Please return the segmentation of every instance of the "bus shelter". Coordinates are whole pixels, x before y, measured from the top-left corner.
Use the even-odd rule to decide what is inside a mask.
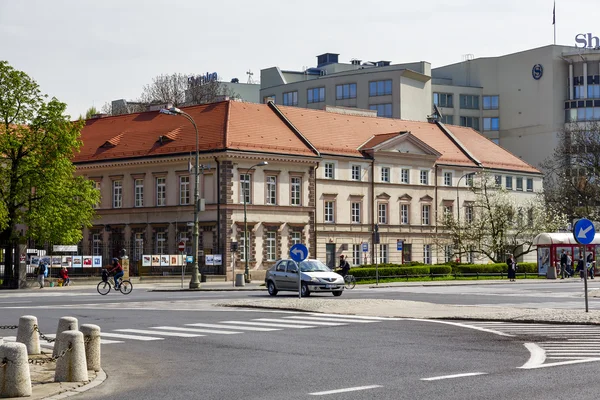
[[[600,251],[600,235],[596,234],[591,244],[583,246],[577,243],[572,232],[566,233],[543,233],[539,234],[534,238],[533,243],[537,248],[538,275],[546,275],[549,267],[560,264],[560,257],[563,250],[572,257],[573,263],[573,268],[575,268],[576,263],[585,248],[586,253],[592,252],[594,261],[596,259],[596,265],[600,265],[599,261]]]

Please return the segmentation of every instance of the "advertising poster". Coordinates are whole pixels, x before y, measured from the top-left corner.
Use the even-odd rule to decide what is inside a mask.
[[[93,267],[96,268],[101,268],[102,266],[102,256],[94,256],[92,257],[93,263]]]
[[[62,256],[51,256],[51,266],[54,268],[60,268],[62,265]]]
[[[73,268],[82,268],[83,266],[83,257],[81,256],[73,256],[72,259]]]
[[[52,261],[50,256],[43,256],[39,259],[42,261],[49,267],[51,266],[51,261]]]
[[[142,258],[142,266],[144,267],[148,267],[152,265],[152,256],[150,255],[143,255]]]
[[[170,266],[170,256],[168,255],[161,255],[160,258],[160,266]]]
[[[62,266],[67,268],[71,268],[72,264],[72,256],[62,256]]]
[[[30,265],[33,267],[39,267],[40,257],[36,255],[32,255],[30,261]]]
[[[547,273],[548,269],[550,265],[550,248],[538,248],[538,274],[541,276],[545,276]]]
[[[215,254],[213,259],[214,263],[215,266],[220,265],[222,265],[222,255],[220,254]]]
[[[152,255],[152,266],[160,266],[160,256],[158,255]]]
[[[214,257],[211,253],[210,255],[205,255],[205,265],[214,265]]]
[[[171,255],[170,258],[170,265],[173,266],[178,266],[182,265],[181,258],[183,258],[179,255]]]
[[[83,256],[83,267],[86,268],[91,268],[92,266],[92,260],[93,262],[92,256]]]

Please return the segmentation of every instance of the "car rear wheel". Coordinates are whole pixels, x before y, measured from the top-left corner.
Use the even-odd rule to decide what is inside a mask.
[[[308,284],[302,283],[301,288],[301,295],[302,297],[306,297],[310,296],[310,291],[307,285]]]
[[[268,292],[271,296],[275,296],[278,292],[278,291],[275,286],[273,282],[271,281],[269,281],[267,285]]]
[[[343,292],[344,291],[333,291],[333,293],[332,291],[333,295],[337,297],[337,296],[341,296]]]

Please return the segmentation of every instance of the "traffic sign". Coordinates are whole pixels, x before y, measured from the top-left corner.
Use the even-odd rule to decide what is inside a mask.
[[[574,225],[573,230],[573,234],[575,239],[577,243],[586,245],[592,243],[595,237],[595,229],[593,224],[591,220],[585,219],[579,219]]]
[[[180,252],[184,252],[185,250],[185,243],[182,241],[181,240],[178,244],[178,249]]]
[[[294,261],[299,262],[300,262],[306,259],[308,255],[308,250],[306,246],[300,243],[293,245],[290,250],[290,256]]]
[[[363,242],[362,245],[362,252],[368,252],[368,242]]]
[[[403,240],[399,239],[397,241],[397,251],[402,251],[403,249]]]
[[[189,263],[193,263],[193,256],[189,255],[186,258],[186,262]]]

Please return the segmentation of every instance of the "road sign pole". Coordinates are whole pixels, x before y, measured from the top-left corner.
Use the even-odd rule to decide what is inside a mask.
[[[181,274],[181,287],[183,290],[184,284],[184,277],[185,267],[186,261],[183,255],[184,254],[183,251],[179,254],[181,254],[181,258],[182,262],[181,269],[182,273]]]
[[[587,271],[587,258],[585,246],[584,245],[584,250],[583,254],[584,258],[584,266],[583,264],[584,272],[584,282],[585,302],[585,309],[586,313],[589,312],[588,302],[588,298]]]
[[[595,235],[595,228],[591,220],[585,219],[580,219],[574,224],[573,229],[573,233],[575,241],[583,246],[583,266],[584,286],[585,308],[586,313],[589,312],[588,301],[587,278],[587,265],[586,246],[590,244],[594,241]]]
[[[302,290],[301,271],[301,267],[300,263],[307,258],[308,254],[308,250],[306,246],[300,243],[297,243],[290,248],[290,256],[292,260],[296,262],[297,266],[298,282],[298,294],[300,299],[302,295],[301,288]]]

